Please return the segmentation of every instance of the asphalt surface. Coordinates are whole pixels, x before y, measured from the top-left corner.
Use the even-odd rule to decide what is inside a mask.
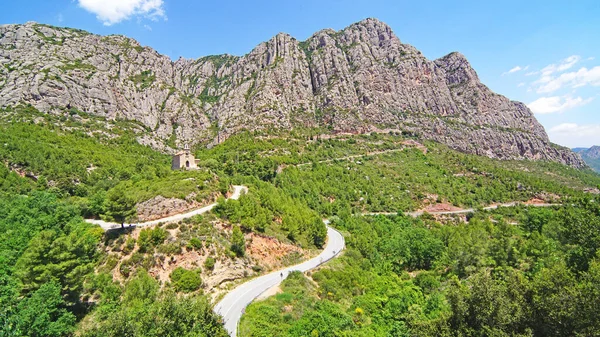
[[[337,231],[327,225],[327,244],[323,251],[316,257],[297,265],[285,268],[251,280],[238,286],[238,287],[231,291],[215,306],[214,311],[223,317],[225,327],[229,334],[233,337],[237,336],[237,326],[242,315],[246,307],[255,299],[263,293],[278,285],[293,271],[299,271],[304,272],[313,269],[321,264],[326,262],[337,256],[345,248],[345,242],[343,236]]]
[[[124,224],[124,227],[142,227],[156,225],[160,223],[168,223],[175,222],[201,214],[205,213],[213,209],[217,205],[218,204],[214,203],[192,211],[179,214],[159,219],[146,222],[138,223],[128,223]],[[122,228],[121,224],[100,220],[86,219],[86,222],[99,225],[105,230],[115,229]],[[239,186],[235,185],[237,186],[233,186],[234,192],[228,199],[238,200],[242,193],[242,192],[247,193],[248,188],[244,186]]]

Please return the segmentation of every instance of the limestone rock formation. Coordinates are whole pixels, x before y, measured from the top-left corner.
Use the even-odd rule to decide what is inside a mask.
[[[302,43],[282,32],[242,57],[226,55],[209,56],[193,60],[181,59],[174,61],[124,36],[99,36],[75,29],[53,27],[34,23],[0,26],[0,106],[28,103],[43,111],[60,114],[71,108],[113,119],[132,119],[141,122],[156,139],[140,138],[143,142],[159,147],[168,139],[176,139],[178,143],[216,143],[243,129],[288,129],[296,126],[327,127],[333,132],[364,132],[393,129],[441,142],[461,151],[503,159],[551,160],[577,167],[585,165],[579,156],[568,149],[551,144],[543,128],[524,104],[494,93],[481,83],[476,73],[462,54],[453,53],[433,61],[427,59],[415,48],[401,42],[387,25],[375,19],[366,19],[339,31],[321,30]]]

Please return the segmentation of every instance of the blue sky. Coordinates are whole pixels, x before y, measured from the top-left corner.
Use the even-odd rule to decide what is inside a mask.
[[[431,60],[458,50],[467,57],[483,82],[496,92],[525,103],[534,111],[554,142],[570,147],[600,145],[600,0],[555,1],[426,1],[377,0],[363,1],[342,0],[264,1],[107,0],[21,0],[4,2],[0,23],[23,23],[29,21],[83,29],[98,34],[124,34],[175,59],[181,56],[186,58],[225,53],[240,55],[248,53],[253,47],[280,32],[285,32],[303,40],[322,28],[340,29],[368,17],[375,17],[389,24],[402,42],[415,46]]]

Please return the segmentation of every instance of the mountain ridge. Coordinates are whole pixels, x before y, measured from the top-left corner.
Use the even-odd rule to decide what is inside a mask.
[[[575,152],[579,154],[589,167],[591,167],[595,172],[600,172],[600,146],[596,145],[587,148],[580,147],[571,149]]]
[[[152,131],[152,136],[140,136],[140,142],[168,152],[167,141],[176,146],[185,143],[217,143],[242,130],[290,129],[295,127],[324,128],[332,132],[366,133],[393,130],[440,142],[460,151],[502,159],[552,160],[576,167],[585,167],[583,160],[570,150],[551,144],[543,128],[524,104],[494,93],[482,83],[464,55],[454,52],[435,60],[428,60],[414,47],[401,42],[388,25],[370,17],[338,31],[328,29],[320,30],[303,42],[285,33],[279,33],[242,56],[214,55],[198,58],[173,60],[124,36],[99,36],[75,29],[54,27],[29,22],[23,25],[3,25],[0,29],[0,106],[28,103],[45,112],[64,113],[71,108],[113,119],[135,119]]]

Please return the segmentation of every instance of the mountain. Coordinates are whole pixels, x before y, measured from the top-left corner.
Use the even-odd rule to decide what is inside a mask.
[[[227,55],[206,56],[195,60],[180,59],[175,61],[125,36],[98,36],[80,30],[48,26],[29,22],[23,25],[5,25],[0,27],[0,106],[28,103],[43,111],[57,114],[80,111],[113,119],[137,120],[153,133],[154,137],[140,137],[139,141],[166,150],[164,143],[180,146],[184,143],[217,143],[242,130],[290,129],[296,127],[323,127],[335,133],[343,132],[356,133],[398,131],[443,143],[460,151],[502,159],[550,160],[577,167],[586,165],[576,153],[551,143],[544,129],[525,105],[494,93],[479,81],[477,74],[463,55],[455,52],[433,61],[426,59],[417,49],[401,42],[387,25],[375,19],[365,19],[340,31],[322,30],[302,42],[282,32],[242,57]]]
[[[587,165],[597,172],[600,172],[600,146],[593,146],[589,148],[573,148],[572,150],[580,155]]]

